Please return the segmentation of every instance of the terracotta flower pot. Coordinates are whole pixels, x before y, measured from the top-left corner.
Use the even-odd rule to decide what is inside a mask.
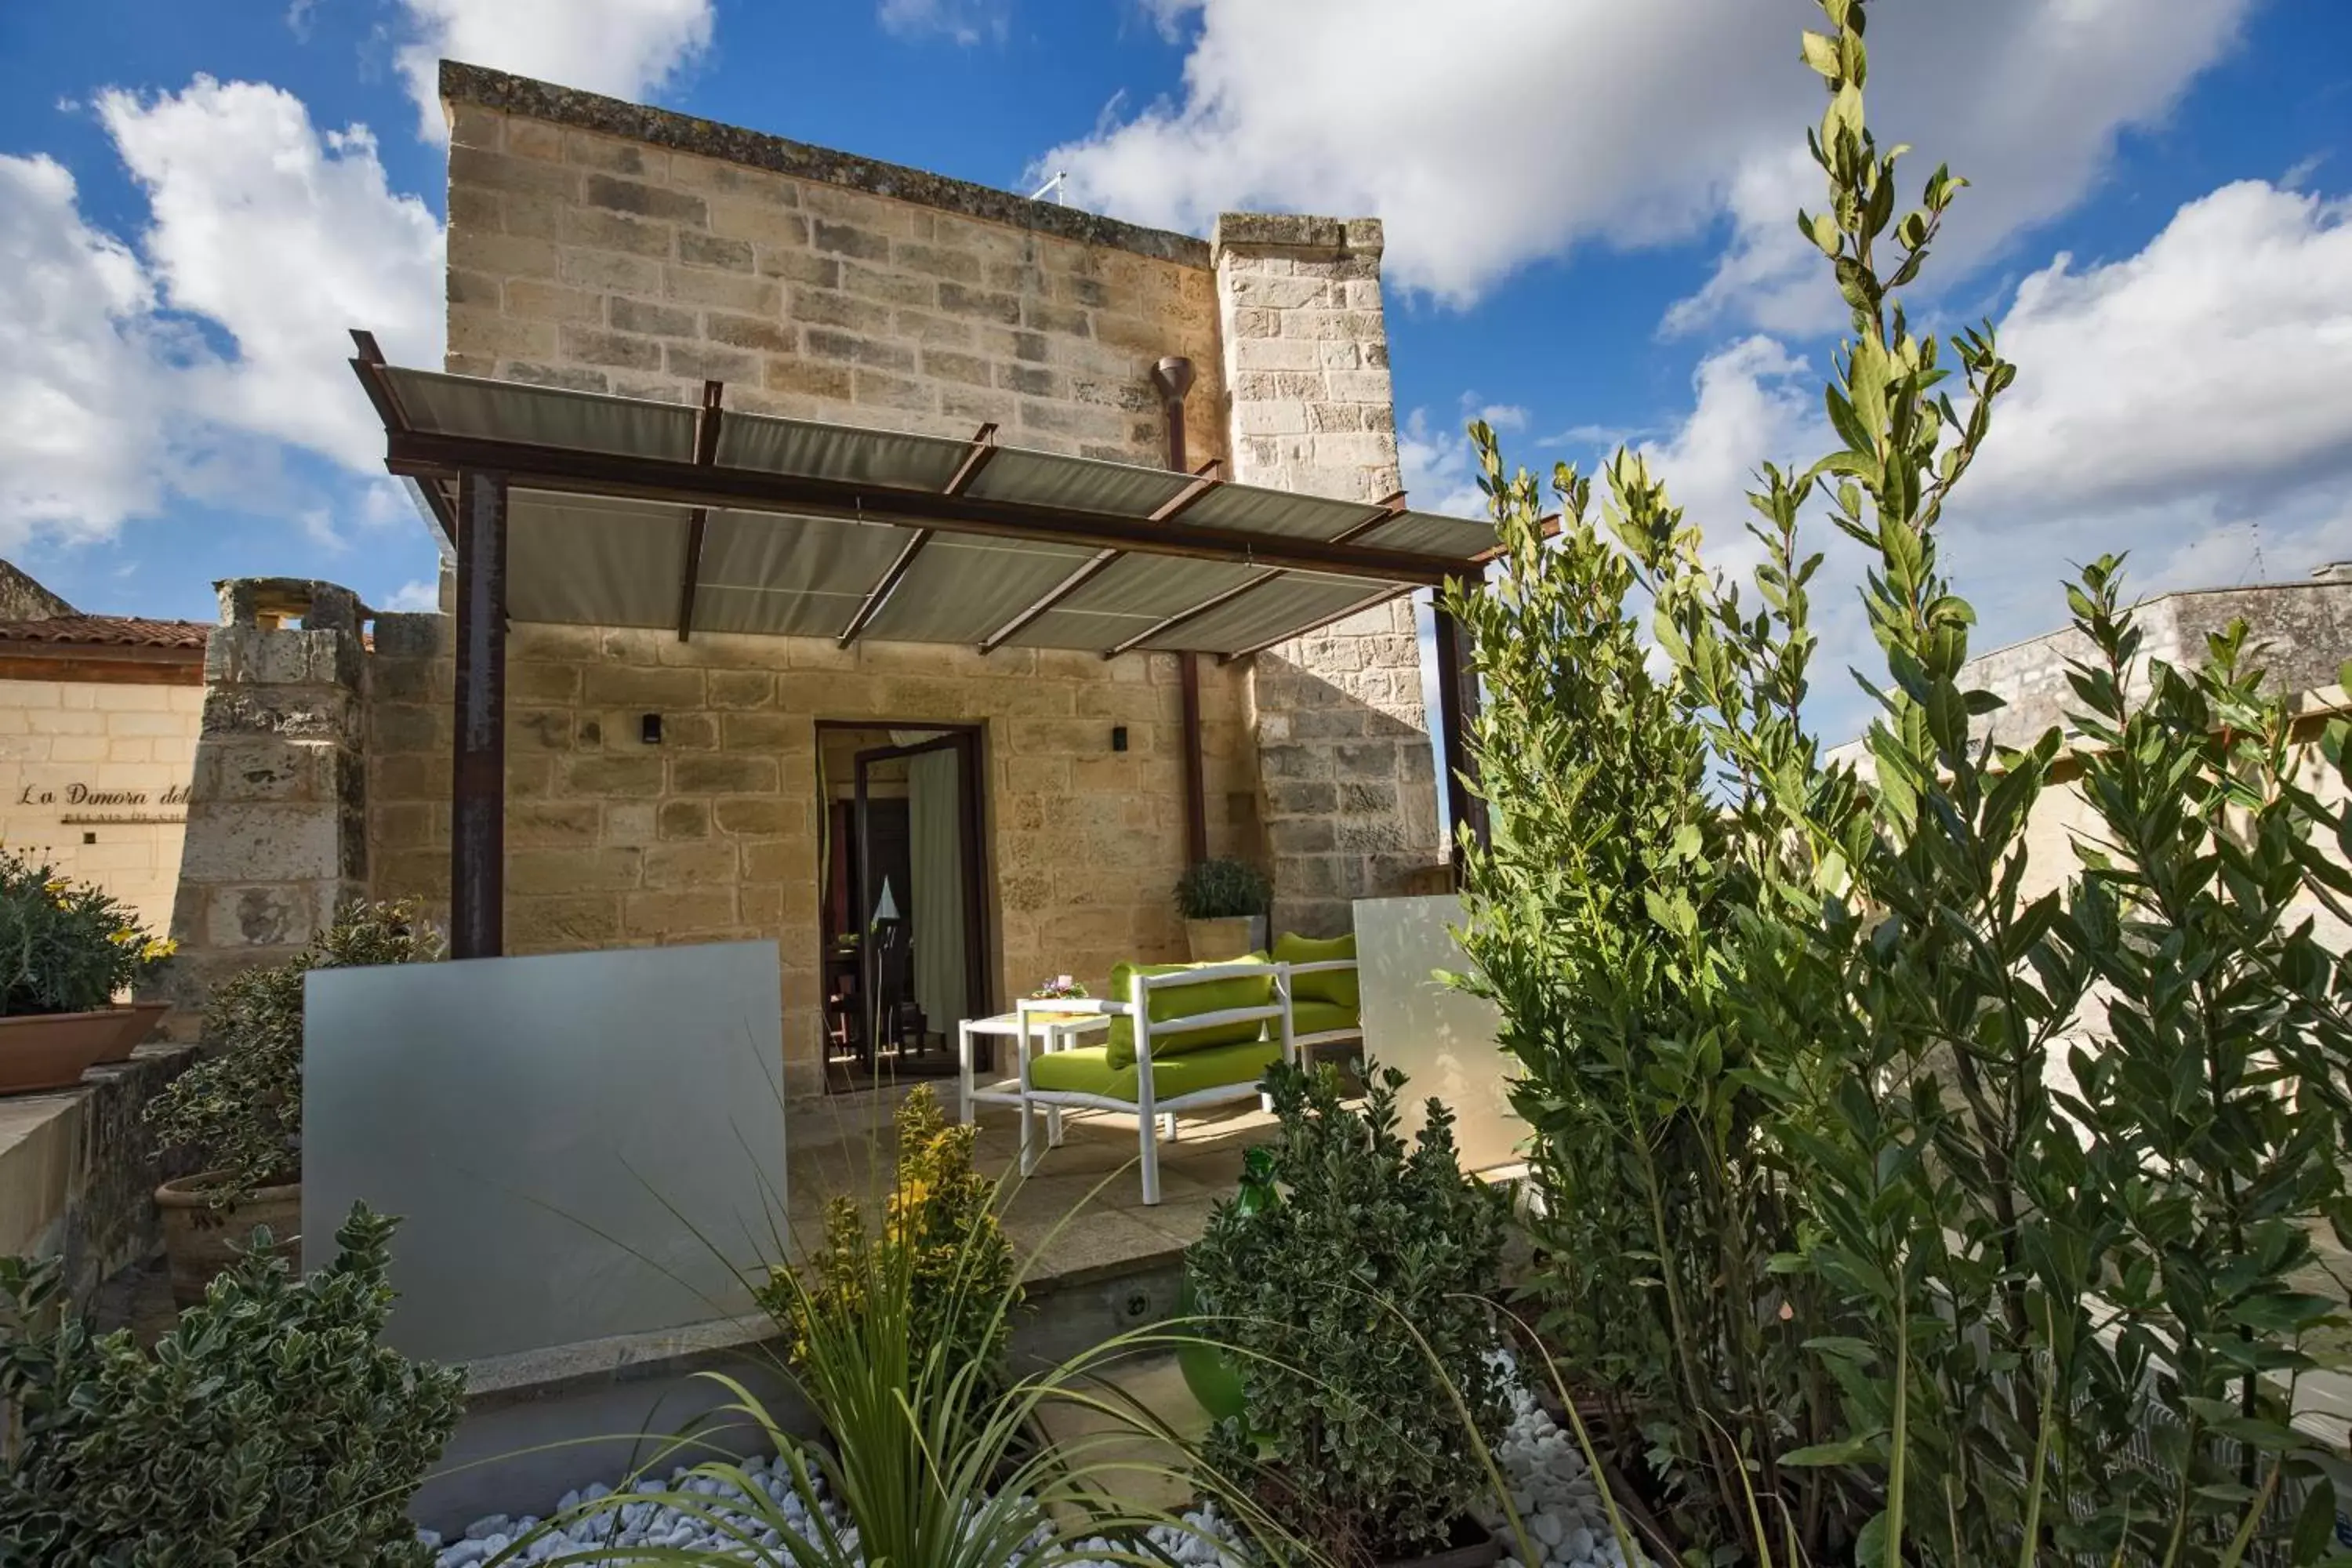
[[[122,1032],[110,1054],[101,1058],[101,1064],[127,1060],[135,1049],[149,1039],[169,1008],[168,1003],[133,1003],[116,1006],[112,1011],[122,1017]]]
[[[0,1095],[75,1087],[90,1066],[125,1059],[153,1027],[163,1008],[159,1005],[148,1004],[63,1014],[26,1015],[0,1018]]]
[[[207,1172],[165,1183],[155,1193],[174,1305],[185,1307],[201,1301],[211,1280],[234,1264],[256,1226],[268,1225],[274,1238],[272,1251],[299,1268],[301,1216],[299,1183],[264,1187],[247,1199],[216,1209],[210,1199],[225,1179],[220,1172]]]

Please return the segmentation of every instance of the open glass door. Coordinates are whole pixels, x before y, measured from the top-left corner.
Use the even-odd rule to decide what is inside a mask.
[[[970,732],[893,732],[893,745],[863,749],[855,753],[853,878],[860,931],[860,1065],[872,1081],[955,1073],[957,1025],[989,1012],[977,737]]]

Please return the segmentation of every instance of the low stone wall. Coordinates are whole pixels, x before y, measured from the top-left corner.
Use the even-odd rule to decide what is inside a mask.
[[[142,1047],[126,1063],[91,1068],[78,1089],[0,1100],[0,1255],[61,1256],[74,1301],[86,1305],[109,1276],[155,1253],[159,1239],[152,1190],[164,1174],[154,1142],[144,1125],[145,1108],[196,1055],[189,1046],[154,1045]]]

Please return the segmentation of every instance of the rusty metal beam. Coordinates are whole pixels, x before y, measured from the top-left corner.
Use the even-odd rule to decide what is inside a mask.
[[[886,521],[971,533],[1199,559],[1221,560],[1360,576],[1418,586],[1434,584],[1464,568],[1459,558],[1204,526],[1183,526],[1119,514],[1040,506],[724,467],[703,468],[669,459],[409,432],[390,435],[386,467],[396,474],[446,476],[469,467],[505,471],[516,486],[534,490],[667,501],[687,506],[735,506],[869,523]]]
[[[1040,598],[978,644],[978,651],[984,655],[992,652],[1050,609],[1085,585],[1118,559],[1124,552],[1108,548],[1091,557]]]
[[[995,441],[998,426],[992,421],[979,426],[960,466],[942,492],[950,496],[960,496],[965,492],[1000,449]]]
[[[1179,613],[1104,651],[1103,658],[1110,659],[1156,639],[1286,574],[1284,570],[1276,570],[1223,591],[1184,611]],[[1405,510],[1406,491],[1399,490],[1377,504],[1380,509],[1373,516],[1334,535],[1333,543],[1346,543],[1386,522]]]
[[[689,639],[698,587],[699,570],[707,525],[708,509],[698,505],[690,511],[682,572],[677,637],[682,643]],[[701,405],[697,418],[694,465],[700,469],[713,466],[722,419],[723,382],[706,379]]]
[[[1220,664],[1229,664],[1255,655],[1348,618],[1365,610],[1410,594],[1413,590],[1409,587],[1393,587],[1384,589],[1348,606],[1312,627],[1291,631],[1253,646],[1218,656]]]
[[[918,529],[913,531],[902,550],[878,579],[836,638],[836,647],[846,648],[860,636],[908,572],[934,534],[931,529]]]

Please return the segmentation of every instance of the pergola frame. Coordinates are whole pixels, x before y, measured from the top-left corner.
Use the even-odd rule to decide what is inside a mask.
[[[689,509],[679,593],[678,637],[691,635],[707,512],[714,507],[896,524],[912,531],[906,544],[869,589],[835,641],[845,648],[864,633],[938,531],[1091,547],[1097,552],[1042,598],[979,645],[984,654],[1003,643],[1129,552],[1267,568],[1104,652],[1106,658],[1140,647],[1291,571],[1336,574],[1390,584],[1325,620],[1326,625],[1420,589],[1479,575],[1495,552],[1466,558],[1366,546],[1356,541],[1405,510],[1402,493],[1381,501],[1370,516],[1328,540],[1185,524],[1181,513],[1220,484],[1206,464],[1192,483],[1146,518],[973,498],[968,489],[997,452],[995,426],[981,426],[950,482],[935,491],[726,467],[715,461],[724,414],[721,384],[705,383],[690,461],[421,431],[406,416],[373,336],[355,331],[352,366],[386,428],[388,471],[414,480],[455,552],[457,584],[450,952],[458,959],[502,952],[509,501],[515,489],[659,501]],[[1439,744],[1456,820],[1468,820],[1464,718],[1477,699],[1461,658],[1459,629],[1438,606]],[[1206,854],[1198,749],[1198,685],[1187,679],[1182,697],[1192,754],[1186,759],[1188,854]],[[1276,640],[1219,656],[1227,663],[1305,635],[1295,628]]]

